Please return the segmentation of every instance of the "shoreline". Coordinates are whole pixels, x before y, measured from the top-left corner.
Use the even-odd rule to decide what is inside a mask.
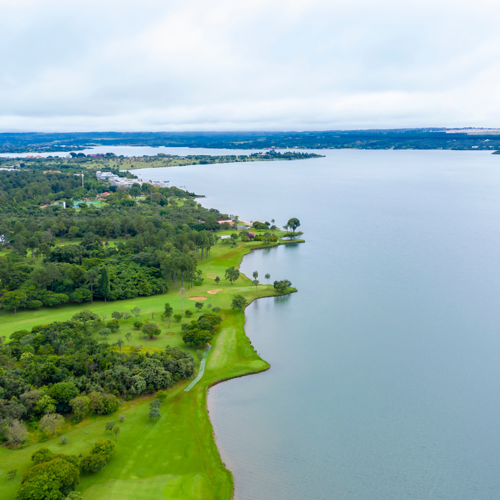
[[[221,449],[217,442],[214,425],[210,417],[210,413],[208,399],[210,389],[220,384],[232,381],[244,377],[261,374],[271,369],[272,365],[258,354],[246,332],[245,326],[246,324],[246,310],[254,301],[265,299],[290,295],[299,291],[295,288],[285,293],[278,293],[261,297],[255,297],[246,305],[243,311],[244,319],[242,330],[243,335],[249,345],[253,350],[259,359],[263,361],[267,366],[259,370],[252,370],[233,376],[219,379],[212,382],[206,387],[205,394],[205,408],[212,430],[213,443],[217,450],[222,465],[226,471],[230,474],[232,486],[232,492],[230,500],[235,500],[235,493],[234,474],[232,470],[227,467],[221,456]],[[291,244],[288,242],[278,242],[277,244],[251,248],[247,253],[243,254],[238,267],[242,264],[244,257],[254,251],[277,247],[281,245]],[[293,243],[305,243],[305,240],[290,242]],[[242,276],[249,278],[243,273],[241,273]]]
[[[235,295],[242,294],[250,304],[257,299],[291,294],[298,290],[291,288],[284,294],[263,283],[256,289],[249,277],[242,273],[233,286],[228,281],[219,286],[226,292],[211,296],[210,300],[222,308],[223,323],[213,342],[213,346],[208,354],[204,375],[189,392],[183,390],[192,380],[170,388],[164,415],[154,424],[148,419],[149,397],[124,404],[121,409],[126,416],[118,442],[116,458],[97,475],[82,475],[79,488],[85,500],[105,500],[134,489],[148,488],[155,499],[161,490],[173,497],[188,500],[229,500],[235,497],[235,486],[233,473],[223,461],[209,413],[208,396],[211,387],[235,378],[256,374],[269,370],[271,365],[258,354],[245,330],[246,312],[231,310],[231,301]],[[92,417],[81,425],[64,428],[53,438],[38,440],[20,449],[0,448],[0,462],[18,469],[19,478],[27,470],[32,453],[45,446],[60,452],[58,438],[63,434],[68,436],[67,453],[79,453],[102,436],[104,423],[116,420],[117,413],[104,417]],[[45,309],[35,312],[27,311],[1,318],[11,320],[6,326],[8,330],[18,330],[21,325],[28,329],[49,319],[66,320],[77,310],[88,308],[102,314],[110,310],[130,307],[132,303],[141,307],[143,316],[159,313],[166,301],[170,301],[176,309],[180,307],[180,299],[173,289],[168,294],[104,303],[99,302],[54,310]],[[253,251],[297,242],[279,242],[275,243],[249,242],[236,249],[222,244],[216,246],[211,256],[199,263],[205,277],[216,274],[222,276],[228,267],[241,265],[243,257]],[[147,482],[140,468],[148,456],[140,449],[147,444],[156,450],[148,459],[151,463]],[[1,485],[2,498],[14,498],[18,480]],[[192,292],[203,296],[215,286],[207,279]],[[148,350],[159,348],[171,341],[170,337],[147,346]],[[139,447],[130,445],[140,438],[146,441]]]

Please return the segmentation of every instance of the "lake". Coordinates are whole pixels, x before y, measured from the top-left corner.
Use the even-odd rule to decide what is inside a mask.
[[[210,414],[223,460],[234,473],[237,500],[404,500],[491,500],[500,496],[500,157],[485,152],[321,150],[327,157],[312,160],[205,165],[133,171],[144,179],[166,180],[208,197],[198,201],[246,220],[275,220],[280,227],[291,217],[298,217],[307,243],[253,252],[244,258],[242,269],[248,276],[257,269],[262,283],[267,272],[275,279],[289,279],[300,292],[286,297],[259,300],[246,309],[246,331],[260,355],[273,365],[267,372],[218,385],[209,392]],[[165,153],[158,148],[102,148],[98,151],[132,155]],[[168,148],[173,154],[237,154],[232,150],[207,150]]]
[[[169,180],[208,197],[200,202],[238,216],[244,220],[275,220],[281,227],[291,216],[300,218],[307,243],[255,252],[244,258],[242,269],[247,275],[257,269],[262,280],[268,271],[274,279],[290,279],[300,292],[287,297],[257,301],[247,309],[246,331],[258,351],[272,366],[269,372],[220,384],[209,392],[210,413],[223,459],[234,473],[237,500],[393,500],[410,499],[489,500],[500,497],[500,157],[480,152],[424,151],[336,151],[321,151],[327,158],[298,161],[225,164],[134,171],[145,179]]]

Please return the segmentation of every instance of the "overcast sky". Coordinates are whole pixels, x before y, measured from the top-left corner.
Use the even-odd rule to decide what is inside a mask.
[[[415,1],[389,0],[69,0],[0,0],[0,131],[183,130],[309,130],[435,126],[460,127],[469,126],[500,127],[500,1],[424,0]]]

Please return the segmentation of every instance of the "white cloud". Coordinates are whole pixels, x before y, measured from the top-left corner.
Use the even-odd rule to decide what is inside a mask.
[[[210,0],[186,0],[168,3],[163,0],[72,0],[0,0],[0,130],[172,130],[317,129],[425,126],[497,126],[500,107],[497,89],[500,73],[498,57],[500,5],[488,0],[472,2],[443,0],[411,2],[351,0]]]

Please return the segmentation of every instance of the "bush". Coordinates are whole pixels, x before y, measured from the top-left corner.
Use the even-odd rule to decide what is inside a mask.
[[[108,439],[101,439],[96,442],[90,453],[93,455],[97,454],[103,456],[108,460],[115,452],[115,444],[112,440]]]
[[[106,327],[112,331],[112,332],[116,332],[120,327],[119,322],[117,319],[114,319],[106,323]]]
[[[186,316],[189,317],[193,316],[193,312],[189,310],[186,310],[185,313]]]
[[[93,473],[97,472],[101,469],[107,464],[107,460],[105,456],[96,454],[88,455],[81,460],[80,467],[81,471],[85,473]]]
[[[52,499],[57,500],[65,498],[70,492],[74,490],[79,481],[79,471],[76,466],[62,458],[55,458],[52,460],[36,465],[27,471],[23,478],[21,486],[16,495],[16,500],[41,500]]]
[[[112,413],[119,408],[119,402],[116,396],[109,394],[102,394],[98,392],[94,391],[89,394],[90,406],[93,412],[97,414],[103,415],[107,415]]]
[[[143,326],[142,331],[144,335],[149,337],[150,338],[160,335],[161,331],[161,330],[157,324],[153,323],[148,323]]]
[[[135,321],[133,324],[133,325],[136,330],[140,330],[143,327],[144,323],[140,321]]]

